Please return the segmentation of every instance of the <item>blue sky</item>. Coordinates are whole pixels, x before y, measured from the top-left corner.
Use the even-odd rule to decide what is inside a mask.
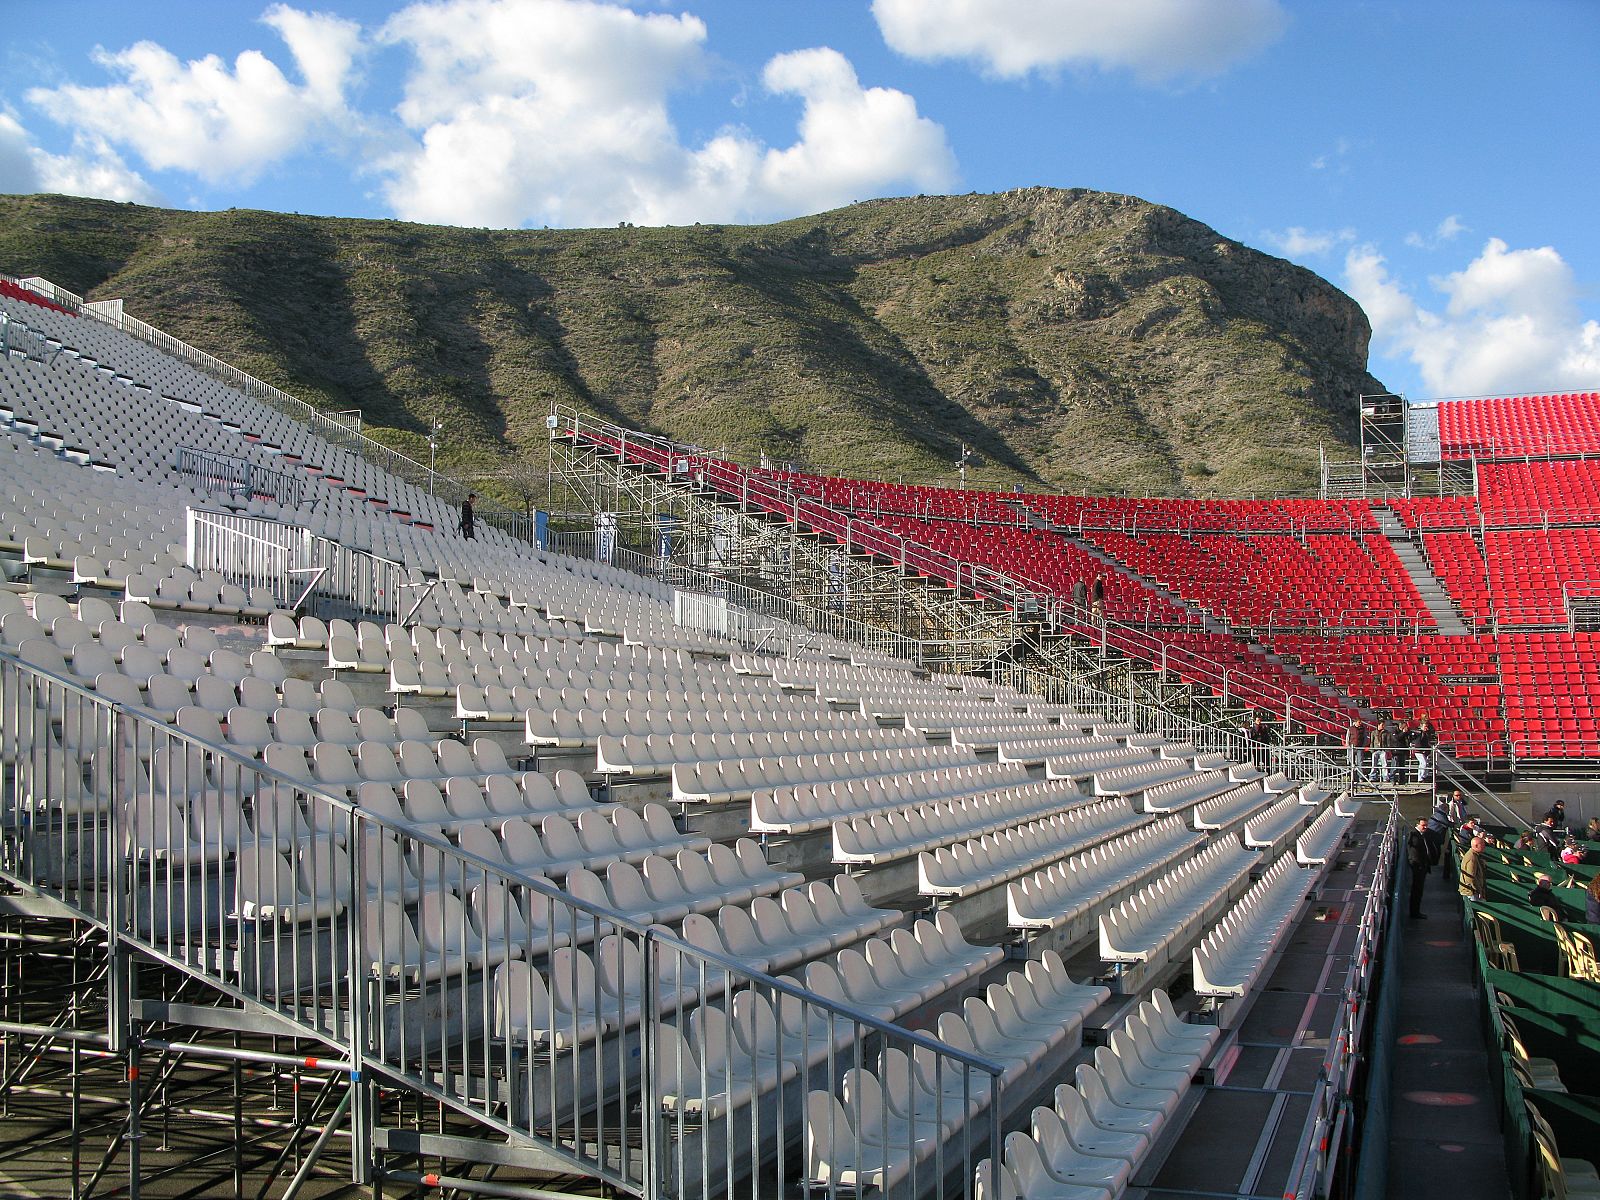
[[[330,0],[303,4],[238,0],[9,0],[0,94],[0,192],[63,191],[193,208],[244,207],[503,227],[772,220],[880,195],[1053,185],[1127,192],[1177,208],[1230,236],[1309,266],[1356,296],[1374,323],[1373,373],[1414,398],[1600,386],[1600,1],[1586,0],[698,0],[625,5],[588,0]]]

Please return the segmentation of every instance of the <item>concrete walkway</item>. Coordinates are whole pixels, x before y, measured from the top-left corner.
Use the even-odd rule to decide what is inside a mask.
[[[1466,1197],[1510,1195],[1496,1100],[1490,1088],[1486,1047],[1479,1020],[1469,943],[1463,930],[1461,901],[1453,885],[1453,872],[1448,865],[1428,876],[1423,903],[1424,921],[1404,917],[1404,896],[1397,908],[1402,936],[1399,1004],[1391,1088],[1392,1119],[1388,1165],[1388,1194],[1414,1200],[1461,1200]]]

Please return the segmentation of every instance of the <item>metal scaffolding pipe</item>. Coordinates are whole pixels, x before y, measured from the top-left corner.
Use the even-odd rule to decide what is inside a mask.
[[[283,1194],[282,1200],[293,1200],[310,1176],[316,1164],[349,1110],[356,1084],[346,1089],[313,1145]]]
[[[504,1200],[571,1200],[575,1193],[569,1191],[560,1192],[437,1174],[384,1169],[379,1173],[383,1179],[427,1189],[447,1189],[469,1194],[500,1198]]]
[[[109,1044],[109,1038],[107,1034],[90,1031],[69,1029],[65,1027],[0,1021],[0,1034],[13,1034],[105,1046]]]
[[[156,1039],[146,1039],[143,1044],[150,1048],[179,1054],[290,1067],[310,1071],[323,1071],[349,1073],[354,1069],[351,1064],[342,1060],[290,1055],[239,1048],[217,1046],[200,1043],[173,1042]]]

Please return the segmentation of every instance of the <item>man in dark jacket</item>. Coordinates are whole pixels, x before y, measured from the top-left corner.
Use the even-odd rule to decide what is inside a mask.
[[[1366,748],[1368,741],[1368,729],[1359,716],[1353,714],[1345,730],[1344,741],[1348,763],[1354,779],[1358,781],[1363,778],[1365,771]]]
[[[1542,847],[1553,859],[1558,858],[1564,839],[1562,831],[1558,828],[1554,817],[1548,814],[1532,831]]]
[[[1416,772],[1415,779],[1418,783],[1426,782],[1429,777],[1433,748],[1437,745],[1438,739],[1436,730],[1428,716],[1424,714],[1408,733],[1407,738],[1415,765]]]
[[[1396,762],[1400,748],[1403,744],[1403,735],[1399,725],[1392,715],[1386,714],[1374,733],[1374,772],[1382,783],[1394,782]]]
[[[1407,862],[1410,873],[1409,906],[1409,917],[1426,920],[1426,915],[1421,910],[1421,905],[1425,880],[1432,866],[1432,853],[1427,836],[1428,820],[1422,817],[1407,836],[1406,848]]]

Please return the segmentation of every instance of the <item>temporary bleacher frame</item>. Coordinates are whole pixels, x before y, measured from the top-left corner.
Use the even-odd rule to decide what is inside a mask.
[[[727,532],[732,518],[751,540],[753,559],[812,566],[811,578],[796,591],[819,610],[836,601],[871,624],[888,624],[932,648],[952,652],[951,669],[980,670],[1016,645],[1049,643],[1050,653],[1067,658],[1079,656],[1103,672],[1108,657],[1136,659],[1165,675],[1171,646],[1161,630],[1140,628],[1075,608],[1069,596],[1043,591],[984,565],[934,551],[795,492],[769,476],[758,477],[701,450],[630,430],[558,403],[551,410],[551,438],[556,469],[591,513],[613,512],[629,504],[627,515],[639,529],[654,531],[660,512],[693,513],[673,551],[684,554],[694,528]],[[1303,723],[1331,735],[1347,721],[1348,707],[1251,679],[1198,653],[1184,652],[1182,677],[1216,692],[1224,706],[1237,702],[1268,710],[1287,723]],[[725,587],[740,564],[694,564]],[[829,592],[829,578],[847,571],[851,585]],[[1201,632],[1205,618],[1194,612],[1181,625]],[[645,555],[639,561],[647,574],[662,569]]]

